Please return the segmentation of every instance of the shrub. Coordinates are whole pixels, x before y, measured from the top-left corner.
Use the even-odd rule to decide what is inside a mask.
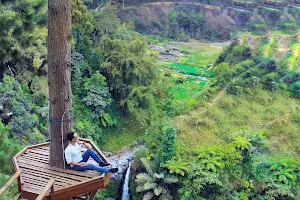
[[[164,132],[163,136],[162,137],[161,149],[160,151],[161,163],[164,163],[171,159],[174,156],[175,152],[176,136],[177,132],[175,128],[171,127],[167,127]]]

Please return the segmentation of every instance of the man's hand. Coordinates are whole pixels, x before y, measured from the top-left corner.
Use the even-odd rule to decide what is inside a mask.
[[[79,165],[82,167],[87,166],[87,162],[83,162]]]

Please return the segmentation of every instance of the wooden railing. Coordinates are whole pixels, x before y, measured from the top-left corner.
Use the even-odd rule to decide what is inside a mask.
[[[18,170],[6,184],[1,188],[0,193],[0,198],[3,194],[12,184],[20,175],[22,171],[20,170]]]
[[[51,200],[54,200],[55,199],[54,194],[54,188],[53,186],[55,181],[53,180],[55,179],[50,179],[49,181],[42,192],[43,193],[40,193],[38,197],[37,196],[36,200],[42,200],[47,194],[49,190],[51,190],[50,192]]]

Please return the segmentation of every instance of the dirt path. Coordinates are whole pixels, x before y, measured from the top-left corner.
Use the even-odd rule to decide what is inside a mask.
[[[218,99],[224,96],[226,91],[226,87],[225,87],[209,102],[209,105],[212,106],[218,101]]]

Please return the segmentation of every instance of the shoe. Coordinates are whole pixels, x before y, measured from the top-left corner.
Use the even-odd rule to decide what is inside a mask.
[[[110,163],[100,162],[99,165],[100,166],[102,167],[112,165]]]
[[[114,173],[118,171],[118,168],[112,168],[111,167],[110,172]]]

